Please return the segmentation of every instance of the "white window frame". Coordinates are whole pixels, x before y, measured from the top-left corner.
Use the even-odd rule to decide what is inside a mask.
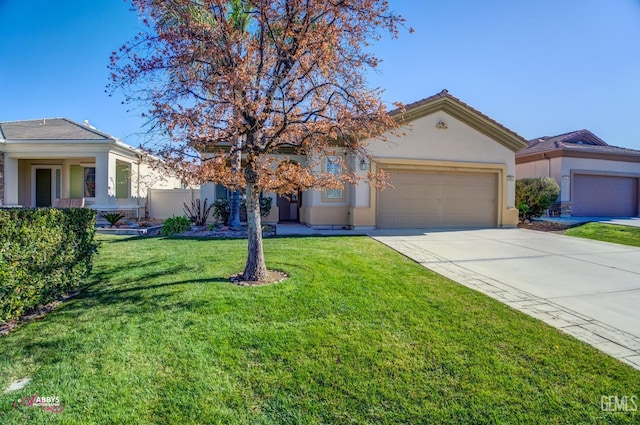
[[[331,156],[326,156],[323,162],[323,168],[325,172],[337,175],[342,175],[342,167],[338,168],[341,163],[341,158],[335,154]],[[322,202],[345,202],[345,192],[344,188],[342,189],[325,189],[322,193]]]

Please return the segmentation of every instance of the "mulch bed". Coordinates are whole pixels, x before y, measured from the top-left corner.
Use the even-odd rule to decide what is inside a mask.
[[[173,235],[171,237],[189,237],[202,238],[225,239],[247,239],[247,226],[245,225],[235,228],[229,226],[219,225],[212,226],[206,226],[193,226],[188,230],[179,234]],[[113,228],[108,225],[98,227],[109,229],[139,229],[147,227],[152,222],[145,222],[141,225],[133,223],[117,225]],[[159,220],[152,223],[156,226],[150,227],[148,231],[140,236],[161,236],[161,227],[162,221]],[[276,227],[272,225],[263,225],[262,237],[271,237],[276,235]]]
[[[274,270],[267,270],[267,279],[260,281],[244,281],[241,273],[234,275],[230,277],[230,281],[235,284],[239,286],[258,286],[272,284],[281,282],[289,277],[286,273]]]
[[[247,226],[242,226],[236,229],[226,226],[217,226],[210,230],[208,226],[194,227],[178,235],[173,235],[180,237],[190,237],[213,238],[229,238],[238,239],[247,238]],[[262,233],[263,238],[273,236],[276,234],[276,230],[275,226],[266,225]]]
[[[570,226],[565,224],[543,221],[533,221],[528,223],[522,222],[518,224],[518,228],[523,228],[523,229],[540,231],[547,232],[560,233],[564,233]]]
[[[0,336],[6,335],[19,324],[25,323],[42,318],[61,304],[73,298],[78,295],[81,291],[76,291],[62,296],[57,300],[40,307],[23,316],[22,317],[0,325]]]

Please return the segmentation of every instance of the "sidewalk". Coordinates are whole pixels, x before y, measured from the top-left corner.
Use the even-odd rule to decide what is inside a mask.
[[[541,217],[536,220],[565,224],[569,226],[573,226],[593,222],[609,224],[622,225],[636,227],[640,227],[640,217],[619,218],[601,217]]]
[[[365,231],[342,229],[315,229],[300,223],[280,223],[276,225],[276,236],[311,236],[315,235],[330,236],[364,236],[368,233]]]

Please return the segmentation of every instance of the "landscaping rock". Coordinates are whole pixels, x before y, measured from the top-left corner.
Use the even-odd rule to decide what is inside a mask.
[[[20,379],[13,382],[4,390],[4,393],[7,393],[20,390],[30,383],[31,379],[31,378],[27,377],[27,378]]]
[[[191,237],[214,238],[222,238],[247,239],[247,226],[241,226],[238,228],[233,229],[227,226],[217,226],[211,230],[207,228],[194,228],[177,235],[181,237]],[[276,231],[275,226],[270,226],[268,225],[263,228],[262,236],[267,237],[274,236]]]

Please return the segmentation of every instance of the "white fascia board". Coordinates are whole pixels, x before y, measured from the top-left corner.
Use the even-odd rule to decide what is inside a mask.
[[[9,141],[4,146],[4,151],[15,158],[30,159],[36,159],[55,158],[92,156],[98,153],[110,152],[111,144],[105,143],[96,144],[85,141],[80,141],[73,143],[52,143],[48,141],[37,143],[30,142],[26,143]]]

